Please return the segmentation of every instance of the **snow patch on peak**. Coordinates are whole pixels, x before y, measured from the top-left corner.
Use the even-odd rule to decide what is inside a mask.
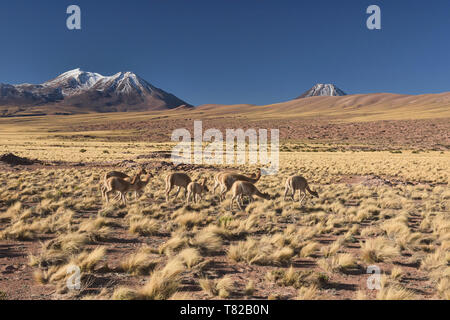
[[[298,98],[302,98],[318,96],[344,96],[347,94],[346,93],[334,85],[332,84],[317,84],[309,90],[307,91]]]
[[[62,74],[56,78],[47,82],[43,84],[46,87],[58,87],[62,88],[64,95],[70,95],[76,93],[80,91],[87,90],[91,88],[99,81],[105,77],[97,73],[86,72],[81,70],[82,69],[78,68],[66,72]]]
[[[73,78],[78,79],[82,78],[85,79],[92,79],[97,80],[101,78],[103,78],[103,76],[97,73],[87,72],[83,71],[79,68],[78,68],[66,72],[62,74],[55,79]]]
[[[114,91],[120,94],[131,94],[135,92],[140,95],[144,95],[146,93],[151,94],[154,89],[149,83],[144,80],[133,73],[128,71],[129,72],[120,72],[112,76],[104,77],[95,84],[94,89],[98,91]]]

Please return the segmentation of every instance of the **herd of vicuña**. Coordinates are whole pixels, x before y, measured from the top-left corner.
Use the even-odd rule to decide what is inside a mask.
[[[231,171],[225,171],[217,173],[214,177],[214,185],[213,190],[214,194],[219,187],[219,201],[225,200],[227,192],[231,191],[232,195],[230,206],[231,211],[236,202],[240,210],[243,210],[243,200],[244,196],[248,198],[250,203],[254,201],[254,196],[269,200],[275,198],[267,193],[261,192],[255,185],[261,178],[263,172],[259,168],[256,173],[249,176],[239,173]],[[127,192],[134,192],[136,200],[139,197],[147,185],[154,176],[141,167],[136,174],[131,177],[124,173],[116,171],[112,171],[105,174],[100,181],[100,188],[103,198],[108,204],[112,195],[116,194],[115,200],[121,200],[125,206],[127,204]],[[174,172],[167,175],[165,181],[166,184],[165,193],[166,202],[169,202],[170,193],[175,186],[177,188],[175,200],[183,187],[185,199],[187,205],[192,200],[196,203],[202,199],[202,195],[210,191],[207,186],[207,179],[205,178],[198,182],[192,181],[188,174],[181,172]],[[286,200],[289,194],[292,201],[295,201],[294,196],[298,190],[300,206],[302,206],[308,192],[314,197],[319,197],[318,193],[310,189],[308,182],[303,176],[291,176],[286,179],[285,187],[284,200]],[[144,179],[140,178],[144,175]]]

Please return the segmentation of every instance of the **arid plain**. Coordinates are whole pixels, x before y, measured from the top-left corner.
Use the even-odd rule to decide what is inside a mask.
[[[311,98],[269,106],[201,106],[197,108],[148,112],[0,118],[0,155],[10,153],[29,160],[5,156],[0,165],[0,299],[364,299],[450,299],[450,196],[449,179],[450,157],[450,94],[407,96],[381,94],[377,95]],[[223,203],[212,191],[214,176],[226,167],[203,165],[183,165],[176,167],[167,159],[174,144],[170,139],[172,131],[178,128],[192,129],[194,120],[203,120],[204,129],[252,128],[280,129],[280,169],[277,175],[262,177],[255,185],[260,191],[270,194],[271,200],[258,199],[241,211],[236,207],[230,212],[230,192]],[[115,201],[105,205],[99,187],[102,176],[108,171],[117,170],[133,175],[142,166],[153,176],[138,200],[130,194],[127,206]],[[184,171],[196,182],[206,178],[209,190],[200,202],[186,205],[183,195],[165,202],[165,177],[173,171]],[[320,198],[308,197],[302,208],[298,201],[284,200],[284,183],[290,175],[303,175]],[[81,267],[81,290],[67,290],[67,268],[70,264]],[[381,272],[381,290],[368,290],[367,266],[377,266]],[[230,166],[229,168],[251,176],[260,166]]]

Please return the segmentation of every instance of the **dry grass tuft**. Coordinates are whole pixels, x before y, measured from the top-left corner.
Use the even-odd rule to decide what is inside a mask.
[[[377,300],[413,300],[416,298],[415,294],[411,291],[407,289],[397,286],[386,286],[388,287],[383,287],[378,291],[377,296],[376,295]]]
[[[145,251],[146,250],[140,250],[137,252],[131,254],[122,261],[120,265],[120,269],[124,272],[134,275],[143,275],[147,274],[157,266],[158,261],[153,261]]]
[[[399,256],[400,252],[398,248],[390,241],[383,238],[376,238],[374,239],[368,239],[363,243],[361,243],[361,256],[362,260],[368,263],[385,262],[392,261],[392,259]]]
[[[186,265],[187,269],[191,269],[202,261],[202,258],[198,250],[194,248],[187,248],[183,250],[176,256]]]
[[[238,262],[246,262],[250,264],[269,265],[276,265],[288,263],[294,254],[294,250],[289,247],[278,248],[272,243],[270,238],[264,237],[258,240],[250,238],[246,241],[242,241],[235,245],[230,246],[228,252],[228,257],[232,260]]]
[[[228,276],[216,280],[212,280],[205,278],[199,279],[199,284],[203,291],[212,297],[218,296],[222,298],[228,298],[233,290],[234,288],[234,281]]]
[[[298,290],[296,299],[299,300],[316,300],[318,299],[319,289],[314,285],[313,285],[309,287],[303,287]]]
[[[313,255],[318,249],[320,247],[318,243],[316,242],[310,242],[303,247],[300,252],[300,257],[309,257]]]
[[[139,299],[148,300],[168,300],[171,296],[177,292],[180,282],[180,274],[184,271],[184,267],[178,259],[174,259],[169,261],[163,269],[155,271],[150,275],[150,279],[145,286],[138,290],[138,295]]]
[[[322,269],[328,272],[334,272],[338,271],[341,272],[345,272],[349,269],[353,268],[357,266],[356,260],[354,256],[350,254],[346,253],[342,253],[332,257],[320,259],[317,263]]]
[[[96,266],[98,266],[99,262],[103,260],[105,258],[106,252],[106,248],[104,247],[98,247],[91,252],[85,251],[81,253],[77,256],[71,259],[70,264],[73,265],[78,266],[83,272],[86,271],[93,271]]]
[[[51,281],[51,277],[57,272],[59,268],[57,266],[53,266],[46,270],[41,270],[39,269],[34,271],[33,274],[33,279],[38,283],[43,285],[47,284]]]
[[[164,244],[160,246],[159,251],[160,253],[164,253],[170,255],[179,251],[184,248],[188,246],[189,239],[183,235],[175,235],[165,243]]]
[[[139,298],[138,292],[132,289],[124,287],[120,287],[116,289],[112,295],[111,299],[114,300],[135,300]]]
[[[187,229],[191,229],[192,227],[202,225],[205,221],[206,216],[202,214],[200,214],[196,212],[191,212],[193,213],[187,213],[179,216],[175,219],[175,223]]]
[[[399,267],[394,267],[391,271],[390,277],[394,280],[399,280],[403,277],[404,273],[402,269]]]
[[[330,257],[334,255],[340,251],[343,247],[345,242],[343,238],[338,238],[338,239],[328,246],[322,247],[320,251],[325,257]]]
[[[191,245],[198,248],[202,253],[207,254],[214,253],[220,251],[222,248],[222,240],[212,229],[206,228],[198,232],[195,236],[191,241]]]
[[[447,277],[441,279],[438,284],[437,287],[437,289],[439,297],[446,300],[450,300],[450,277],[447,276]]]
[[[158,221],[157,220],[146,217],[141,217],[139,218],[134,218],[130,220],[129,232],[132,234],[143,236],[149,236],[157,234],[160,230],[160,225]]]
[[[420,268],[425,271],[432,272],[443,268],[447,266],[449,261],[448,260],[448,254],[445,250],[439,249],[434,252],[434,253],[427,255],[423,261],[422,260],[421,266]]]

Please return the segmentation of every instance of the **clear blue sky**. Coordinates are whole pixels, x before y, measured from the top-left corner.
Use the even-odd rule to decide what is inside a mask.
[[[390,92],[412,94],[450,92],[450,0],[397,0],[393,1],[339,0],[304,1],[298,0],[37,0],[0,1],[0,83],[40,83],[76,67],[110,76],[118,71],[133,71],[154,85],[172,93],[192,104],[217,103],[229,104],[240,103],[265,104],[286,101],[299,95],[316,83],[333,83],[348,93]],[[80,5],[82,12],[82,31],[69,31],[66,27],[66,7],[71,4]],[[382,8],[382,31],[369,31],[366,27],[366,8],[373,3]]]

